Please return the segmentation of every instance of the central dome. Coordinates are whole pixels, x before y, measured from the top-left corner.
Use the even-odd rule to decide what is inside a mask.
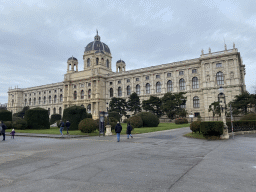
[[[99,37],[98,32],[97,30],[97,35],[95,36],[94,41],[90,42],[85,48],[85,52],[90,51],[94,51],[92,50],[100,52],[104,51],[103,52],[103,53],[105,52],[111,54],[109,47],[104,43],[100,41],[100,35]]]

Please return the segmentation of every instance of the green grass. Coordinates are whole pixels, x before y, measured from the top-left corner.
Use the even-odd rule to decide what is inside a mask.
[[[157,126],[159,127],[151,127],[135,128],[133,129],[132,134],[138,134],[152,132],[160,131],[165,130],[180,128],[185,127],[189,127],[189,124],[183,124],[165,123],[161,123]],[[16,133],[26,133],[45,134],[60,134],[59,129],[58,127],[51,127],[50,129],[32,130],[29,129],[25,130],[15,130]],[[69,130],[69,134],[72,135],[83,135],[94,136],[98,136],[99,134],[98,130],[92,133],[83,133],[79,130]],[[121,134],[126,134],[127,123],[121,123],[123,129],[122,130]],[[11,132],[12,129],[6,129],[6,132]],[[64,128],[63,133],[64,134],[66,134],[66,130]],[[115,131],[113,130],[112,129],[112,133],[115,134]]]
[[[200,139],[207,139],[202,135],[204,134],[200,133],[196,132],[198,133],[188,133],[183,136],[193,138]]]

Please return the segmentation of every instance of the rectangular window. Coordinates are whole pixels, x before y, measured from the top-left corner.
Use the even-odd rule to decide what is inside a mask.
[[[192,69],[192,73],[197,73],[197,69]]]
[[[217,63],[216,66],[217,68],[222,67],[222,63]]]
[[[110,82],[110,86],[111,85],[114,83]]]
[[[54,90],[55,94],[57,91],[58,90]]]
[[[120,81],[119,79],[118,84],[121,84],[121,80]]]
[[[160,78],[160,75],[156,75],[156,78]]]
[[[73,85],[73,88],[76,88],[76,85]]]
[[[179,75],[184,75],[184,71],[179,71]]]
[[[167,77],[171,77],[171,73],[167,73]]]
[[[139,81],[139,78],[136,78],[136,81]]]
[[[149,76],[146,76],[146,80],[149,80]]]
[[[48,92],[51,93],[51,91]]]
[[[88,83],[88,87],[92,86],[91,85],[91,83]]]
[[[42,92],[39,92],[39,96],[41,93]]]
[[[84,86],[84,84],[80,84],[80,87],[83,88]]]
[[[60,92],[62,92],[62,89],[60,89]]]
[[[130,81],[130,79],[127,79],[127,83],[131,82]]]

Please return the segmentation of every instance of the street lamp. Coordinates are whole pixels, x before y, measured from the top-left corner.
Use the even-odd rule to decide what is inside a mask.
[[[109,125],[109,121],[108,108],[108,102],[105,104],[107,104],[107,108],[106,106],[107,111],[107,115],[108,121],[107,125]]]
[[[224,90],[222,86],[217,90],[219,90],[218,99],[219,105],[220,103],[221,114],[223,121],[224,126],[223,133],[221,136],[222,139],[229,139],[228,128],[226,124],[226,118],[225,109],[226,103],[225,96],[224,92],[223,94]]]

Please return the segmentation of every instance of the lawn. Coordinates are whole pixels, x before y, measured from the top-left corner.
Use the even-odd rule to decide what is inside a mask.
[[[151,127],[135,128],[133,129],[132,134],[138,134],[152,132],[160,131],[165,130],[180,128],[185,127],[189,127],[189,124],[183,124],[165,123],[161,123],[157,126],[159,127]],[[50,129],[32,130],[29,129],[25,130],[15,130],[16,133],[26,133],[45,134],[60,134],[59,129],[58,127],[51,127]],[[83,133],[79,130],[69,130],[69,134],[72,135],[83,135],[94,136],[98,136],[99,134],[98,130],[92,133]],[[121,134],[126,134],[127,123],[121,123],[123,129],[122,130]],[[6,132],[11,132],[11,129],[6,129]],[[66,130],[64,128],[63,133],[64,134],[66,134]],[[112,130],[112,133],[115,134],[115,132],[116,131]]]
[[[188,133],[183,136],[193,138],[200,139],[207,139],[202,135],[204,134],[200,133],[196,132],[197,133]]]

